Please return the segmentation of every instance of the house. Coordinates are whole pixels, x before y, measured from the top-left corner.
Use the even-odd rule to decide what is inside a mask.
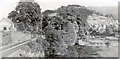
[[[4,18],[0,21],[0,31],[16,31],[16,28],[15,28],[13,23],[10,19]]]
[[[77,41],[79,42],[79,45],[87,45],[85,44],[87,43],[82,40]]]

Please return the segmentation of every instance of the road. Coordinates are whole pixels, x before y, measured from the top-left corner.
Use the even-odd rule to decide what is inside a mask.
[[[119,44],[118,46],[118,41],[114,40],[116,41],[109,41],[111,43],[110,46],[89,46],[89,45],[85,47],[85,51],[86,50],[88,54],[85,54],[81,56],[83,57],[118,57],[118,51],[119,53],[118,48]],[[99,39],[98,37],[97,40]],[[113,40],[113,38],[111,39]]]
[[[1,48],[2,49],[2,53],[0,55],[2,55],[2,57],[6,57],[16,51],[20,49],[21,47],[30,42],[36,40],[36,39],[38,36],[36,34],[36,37],[32,39],[27,40],[19,43],[9,45]]]
[[[110,47],[105,49],[104,49],[100,51],[97,51],[97,53],[99,53],[101,57],[118,57],[118,47]]]

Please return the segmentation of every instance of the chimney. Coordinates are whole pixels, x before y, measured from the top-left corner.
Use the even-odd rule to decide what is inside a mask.
[[[20,0],[20,2],[34,2],[34,0]]]

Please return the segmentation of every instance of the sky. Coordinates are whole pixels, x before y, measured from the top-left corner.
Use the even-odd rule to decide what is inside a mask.
[[[42,10],[43,11],[48,9],[53,10],[59,8],[60,6],[64,6],[72,4],[75,4],[85,6],[118,6],[118,3],[120,0],[35,0],[35,2],[39,3],[40,6]],[[0,5],[0,21],[2,18],[6,18],[8,16],[8,12],[9,13],[13,10],[14,10],[16,6],[19,1],[20,0],[1,0]]]

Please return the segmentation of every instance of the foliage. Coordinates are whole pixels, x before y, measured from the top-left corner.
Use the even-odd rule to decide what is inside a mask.
[[[10,12],[8,16],[9,19],[12,19],[13,23],[17,25],[18,26],[16,26],[18,30],[23,31],[29,31],[33,33],[37,33],[38,32],[38,28],[41,26],[39,25],[41,18],[40,20],[41,11],[40,7],[37,3],[29,2],[20,2],[14,11]]]
[[[43,15],[42,27],[44,34],[45,32],[46,39],[45,39],[48,44],[49,42],[49,46],[44,46],[45,49],[46,47],[45,54],[47,56],[63,56],[76,57],[80,56],[78,54],[77,48],[75,46],[74,48],[75,42],[76,44],[78,40],[82,39],[82,37],[86,37],[87,34],[84,33],[87,33],[87,23],[86,19],[88,15],[92,14],[92,11],[91,11],[84,7],[77,5],[70,5],[68,6],[63,6],[54,11],[54,12]],[[57,13],[57,15],[55,16],[48,16],[53,13]],[[43,12],[44,13],[47,11]]]

